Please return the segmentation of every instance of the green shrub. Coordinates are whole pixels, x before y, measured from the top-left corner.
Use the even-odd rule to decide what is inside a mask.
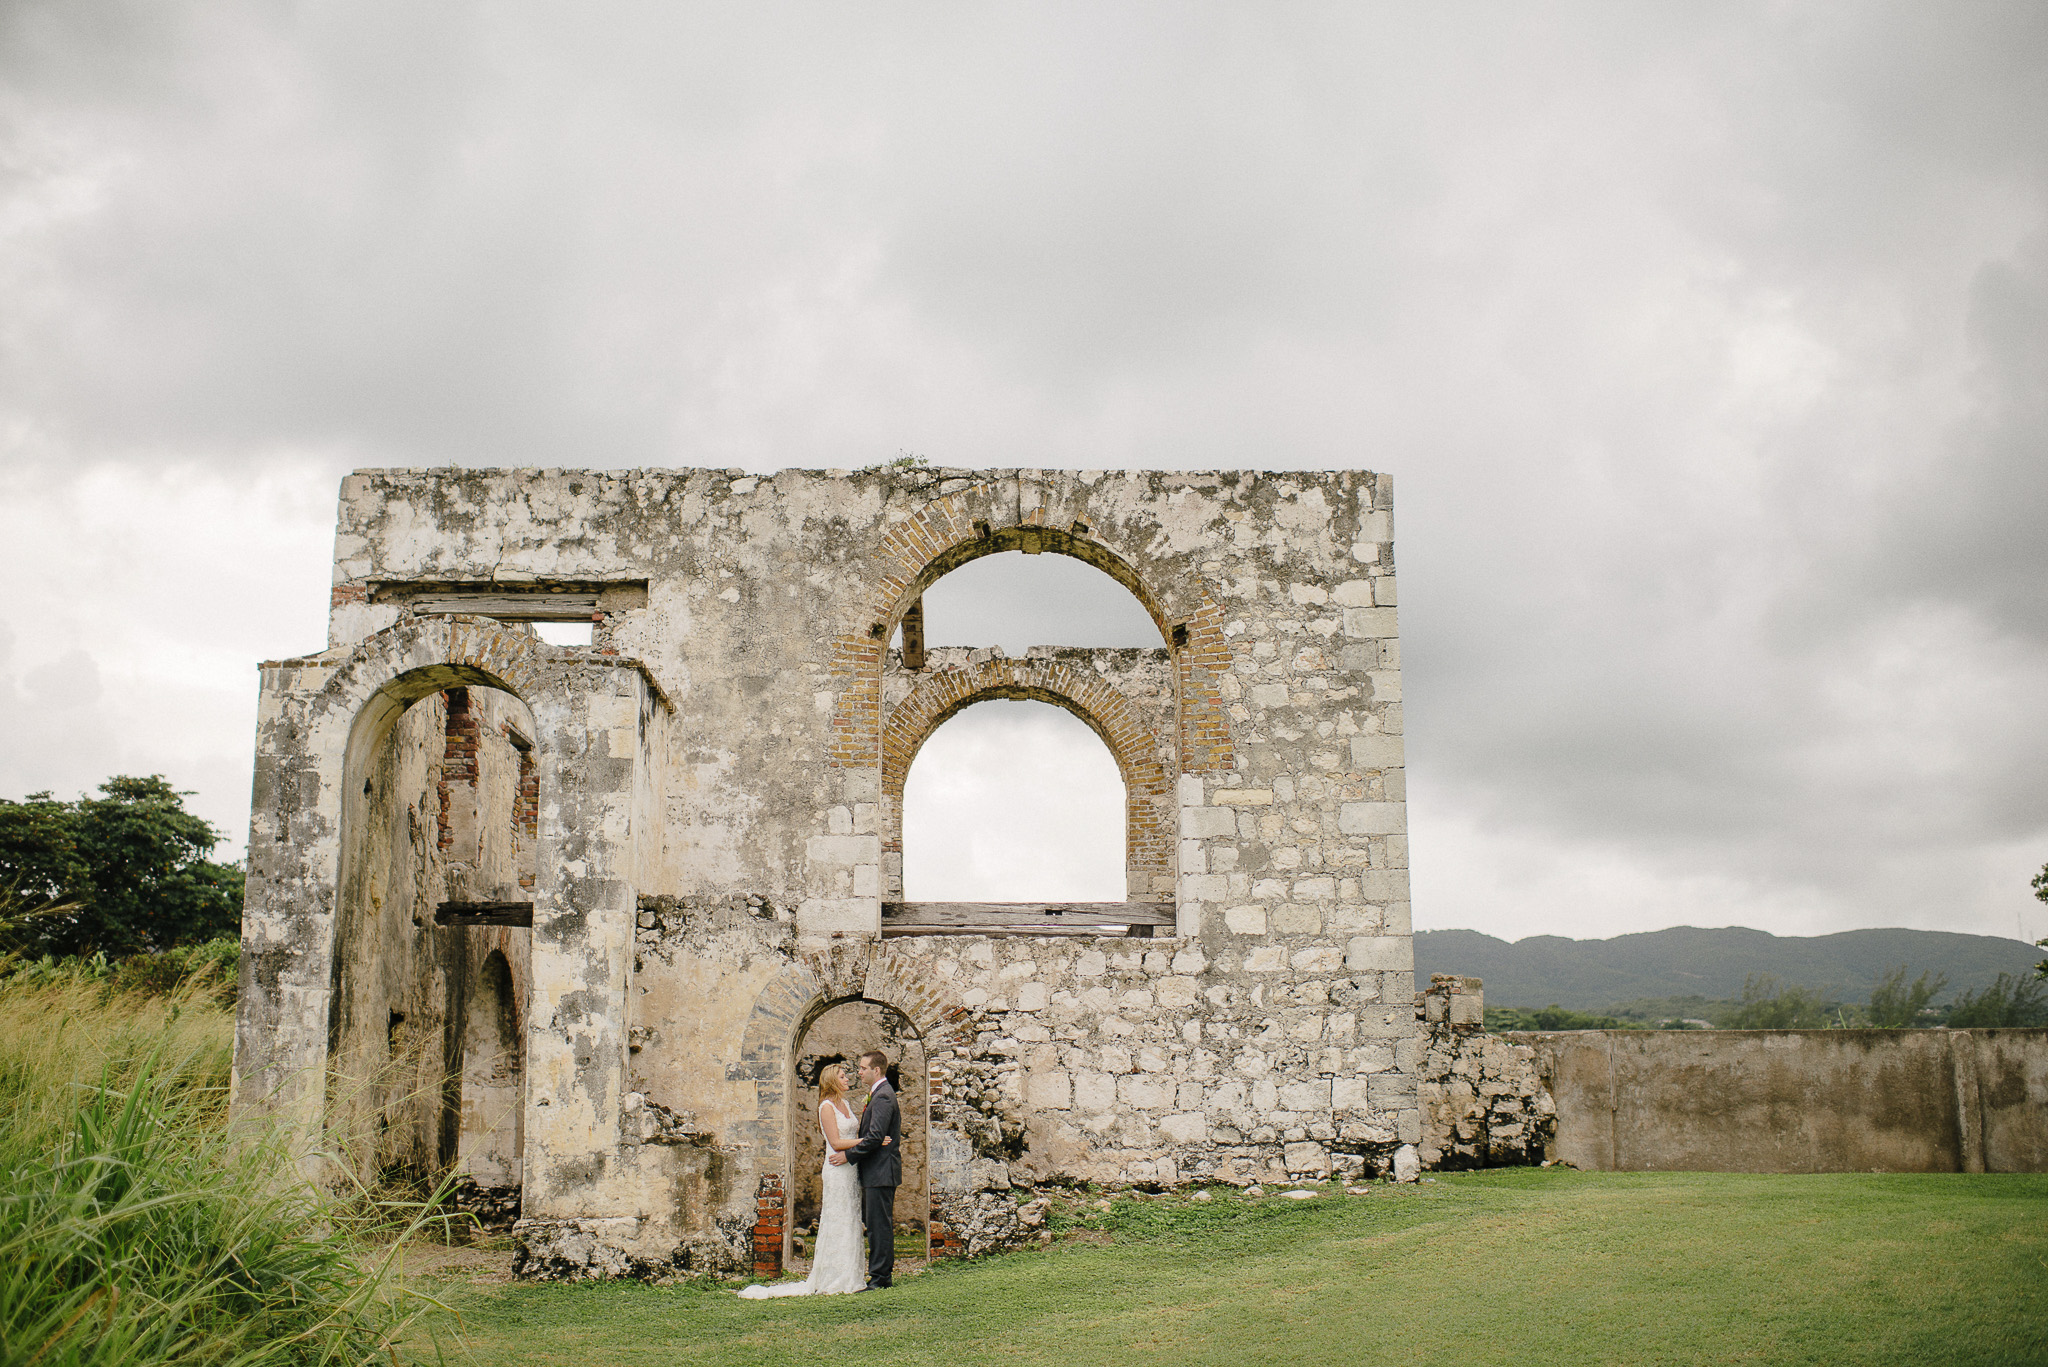
[[[1806,1029],[1821,1028],[1839,1021],[1834,1004],[1823,1000],[1817,992],[1797,985],[1782,985],[1772,974],[1752,974],[1746,978],[1742,1003],[1716,1022],[1724,1029]]]
[[[1484,1011],[1485,1028],[1496,1030],[1559,1031],[1645,1029],[1646,1022],[1575,1011],[1553,1004],[1542,1008],[1486,1007]]]
[[[2048,983],[2010,973],[2001,973],[1993,983],[1975,993],[1964,993],[1950,1008],[1945,1023],[1953,1028],[1989,1028],[2037,1026],[2048,1024]]]

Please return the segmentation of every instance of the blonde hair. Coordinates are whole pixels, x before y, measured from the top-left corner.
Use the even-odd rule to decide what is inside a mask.
[[[818,1080],[818,1090],[822,1101],[831,1101],[845,1095],[847,1091],[841,1066],[835,1063],[821,1069]]]

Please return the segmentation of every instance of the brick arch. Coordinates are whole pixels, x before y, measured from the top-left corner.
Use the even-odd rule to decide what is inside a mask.
[[[940,725],[970,705],[992,699],[1020,699],[1050,703],[1076,715],[1102,739],[1116,761],[1126,787],[1126,848],[1127,890],[1132,897],[1151,898],[1170,894],[1173,886],[1175,815],[1174,778],[1163,755],[1169,753],[1127,697],[1100,676],[1062,661],[1042,659],[992,659],[978,664],[934,671],[891,711],[882,726],[883,851],[902,854],[902,799],[908,770],[924,743]]]
[[[810,1026],[830,1008],[852,1001],[870,1001],[890,1008],[908,1020],[924,1046],[927,1065],[942,1052],[972,1043],[969,1012],[906,958],[876,941],[857,941],[798,955],[760,990],[742,1034],[740,1058],[726,1067],[727,1081],[752,1082],[756,1091],[753,1117],[735,1127],[733,1138],[759,1155],[756,1174],[756,1217],[752,1230],[752,1267],[756,1276],[777,1276],[782,1268],[788,1194],[786,1179],[791,1151],[787,1107],[797,1050]]]
[[[1218,676],[1230,667],[1232,655],[1222,632],[1224,612],[1199,580],[1186,585],[1149,584],[1130,561],[1081,518],[1066,489],[1049,482],[1028,481],[1012,486],[1013,504],[996,484],[982,484],[937,498],[889,528],[875,550],[868,592],[856,607],[852,628],[828,643],[837,701],[826,758],[836,767],[859,768],[879,764],[882,750],[881,675],[886,646],[904,612],[939,578],[984,555],[1013,549],[1066,554],[1102,570],[1137,597],[1174,653],[1178,675],[1179,733],[1175,750],[1180,773],[1230,769],[1235,763],[1229,725],[1217,687]]]

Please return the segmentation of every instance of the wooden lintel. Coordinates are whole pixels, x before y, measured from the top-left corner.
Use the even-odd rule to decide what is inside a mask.
[[[926,665],[926,655],[924,614],[921,596],[906,609],[901,620],[901,658],[904,668],[912,670],[922,670]]]
[[[460,613],[510,620],[551,621],[587,621],[597,611],[597,594],[565,592],[558,594],[422,594],[408,600],[415,612],[422,615]]]
[[[882,909],[883,935],[966,933],[1053,934],[1104,934],[1103,927],[1120,927],[1111,933],[1150,937],[1158,927],[1171,927],[1176,924],[1175,905],[1155,902],[1016,903],[884,902]]]
[[[449,901],[437,905],[434,920],[438,925],[479,925],[531,927],[533,920],[533,905],[531,901],[465,902]]]

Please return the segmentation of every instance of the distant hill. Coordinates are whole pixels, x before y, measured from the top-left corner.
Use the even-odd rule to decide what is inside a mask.
[[[1752,929],[1677,927],[1599,941],[1537,935],[1513,943],[1467,930],[1420,931],[1414,937],[1417,983],[1424,986],[1433,972],[1481,977],[1488,1006],[1538,1007],[1551,1004],[1595,1013],[1627,1001],[1695,996],[1724,1000],[1740,998],[1746,975],[1765,972],[1844,1002],[1866,1002],[1876,977],[1903,963],[1915,977],[1924,969],[1948,975],[1939,1003],[1989,985],[2000,972],[2028,973],[2044,951],[2025,942],[1999,937],[1903,929],[1858,930],[1817,937],[1780,937]]]

